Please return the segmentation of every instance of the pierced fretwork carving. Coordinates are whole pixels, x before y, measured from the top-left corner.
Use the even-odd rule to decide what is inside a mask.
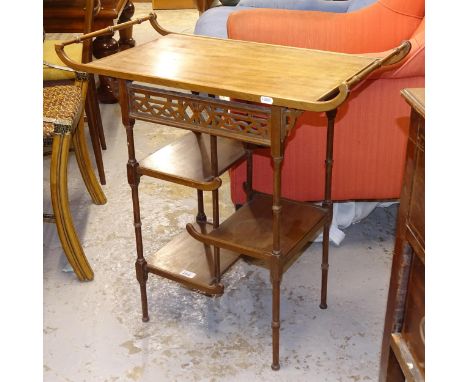
[[[271,108],[244,103],[208,98],[199,95],[183,94],[161,89],[152,88],[140,85],[132,84],[129,88],[130,116],[134,118],[187,129],[204,133],[232,138],[261,145],[270,145],[271,125]]]

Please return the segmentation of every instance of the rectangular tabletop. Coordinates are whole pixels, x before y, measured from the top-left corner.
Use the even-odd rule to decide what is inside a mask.
[[[158,39],[87,64],[87,70],[92,73],[101,74],[124,79],[231,97],[249,101],[262,102],[261,97],[270,97],[273,104],[309,111],[311,103],[321,100],[335,90],[343,82],[349,79],[374,62],[377,58],[299,48],[179,34],[170,34]]]

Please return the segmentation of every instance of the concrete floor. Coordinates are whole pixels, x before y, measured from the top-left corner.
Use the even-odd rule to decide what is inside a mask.
[[[44,225],[44,381],[271,381],[377,381],[379,355],[394,237],[396,206],[376,209],[369,217],[345,230],[347,236],[339,247],[332,245],[330,251],[328,310],[319,310],[321,244],[315,243],[308,246],[301,257],[284,276],[281,293],[281,336],[280,345],[281,371],[271,371],[271,290],[267,270],[239,260],[224,277],[225,294],[217,298],[210,298],[190,291],[174,283],[153,275],[149,275],[148,290],[150,322],[141,322],[139,290],[134,273],[135,250],[130,189],[126,180],[126,142],[118,105],[101,105],[108,149],[103,152],[107,181],[103,189],[108,199],[105,206],[93,206],[80,178],[74,158],[70,158],[69,189],[72,211],[82,244],[95,273],[95,281],[80,283],[68,268],[54,225]],[[192,220],[196,209],[196,191],[143,177],[140,189],[145,254],[152,253],[166,243]],[[137,122],[135,128],[138,159],[184,133],[171,128]],[[221,193],[221,219],[226,218],[233,210],[229,197],[228,177],[224,177]],[[197,19],[196,11],[182,11],[182,13],[167,12],[160,15],[192,23]],[[44,210],[50,209],[48,186],[48,160],[44,160]],[[137,3],[137,12],[147,13],[146,4]],[[136,31],[137,42],[146,37]]]

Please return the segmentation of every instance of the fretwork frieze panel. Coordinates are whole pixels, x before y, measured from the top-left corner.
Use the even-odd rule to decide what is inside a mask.
[[[271,110],[267,107],[238,102],[226,101],[188,94],[184,94],[138,85],[131,85],[129,89],[130,115],[134,118],[221,136],[230,137],[248,142],[266,145],[270,144],[271,122]]]

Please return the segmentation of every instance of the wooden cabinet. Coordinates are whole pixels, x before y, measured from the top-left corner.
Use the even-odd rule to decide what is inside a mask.
[[[152,5],[153,9],[157,10],[166,9],[188,9],[195,8],[196,2],[197,1],[191,0],[152,0]]]
[[[403,89],[402,94],[411,107],[411,118],[405,170],[398,221],[394,255],[392,267],[382,347],[380,381],[423,381],[425,370],[425,347],[424,343],[425,307],[425,177],[425,106],[424,89]]]

